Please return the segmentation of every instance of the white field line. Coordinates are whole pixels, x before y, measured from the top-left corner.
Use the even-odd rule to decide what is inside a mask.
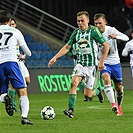
[[[88,106],[90,107],[86,107],[90,109],[94,109],[107,110],[112,108],[110,107],[111,108],[107,108],[99,106]]]

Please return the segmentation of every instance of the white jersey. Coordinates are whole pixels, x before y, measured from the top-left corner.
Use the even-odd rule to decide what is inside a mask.
[[[122,52],[122,56],[128,56],[129,52],[130,54],[130,65],[133,66],[133,39],[131,40],[130,41],[126,43],[125,47]]]
[[[18,44],[21,48],[22,46],[25,54],[26,52],[26,55],[31,56],[31,52],[28,48],[25,41],[23,36],[21,32],[19,30],[8,25],[0,25],[0,64],[6,62],[12,61],[14,62],[18,62],[16,52],[16,44]]]
[[[102,33],[108,43],[109,43],[110,47],[109,52],[104,62],[104,63],[112,65],[120,63],[120,60],[117,47],[117,40],[115,40],[118,39],[118,40],[127,41],[129,40],[128,36],[120,32],[114,27],[109,26],[105,26],[105,31]],[[102,53],[103,47],[104,46],[100,46],[99,49],[99,57],[97,58],[100,58]],[[116,35],[116,38],[117,39],[112,39],[109,35],[112,34]]]

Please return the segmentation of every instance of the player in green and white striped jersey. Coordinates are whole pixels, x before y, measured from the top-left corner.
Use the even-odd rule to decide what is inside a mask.
[[[79,88],[83,91],[81,92],[84,92],[84,99],[85,103],[87,101],[92,101],[93,100],[93,96],[98,96],[99,101],[102,103],[103,103],[104,99],[104,97],[102,93],[102,91],[98,86],[98,84],[100,77],[98,69],[95,77],[95,81],[93,87],[93,91],[91,88],[91,93],[88,92],[90,92],[88,88],[84,88],[84,80],[81,80],[83,81],[79,84]],[[72,58],[74,62],[74,67],[77,63],[77,58],[76,51],[71,47],[69,50],[67,55],[71,57]],[[73,45],[74,47],[74,44]]]
[[[96,68],[97,64],[99,70],[102,70],[104,67],[104,61],[106,57],[109,50],[109,46],[108,44],[102,35],[98,28],[94,27],[96,26],[89,25],[89,13],[85,11],[80,11],[82,12],[77,13],[77,23],[79,28],[75,29],[70,37],[70,38],[67,43],[63,48],[61,48],[59,52],[49,61],[48,66],[49,67],[56,62],[56,60],[67,53],[71,47],[73,48],[76,53],[77,57],[77,64],[74,68],[72,74],[72,78],[71,87],[69,92],[68,109],[68,110],[63,111],[65,115],[68,115],[70,119],[74,117],[74,110],[76,99],[76,89],[79,84],[82,80],[84,77],[85,83],[85,88],[87,88],[92,91],[95,78]],[[102,56],[100,61],[98,65],[97,60],[97,42],[102,44],[104,48]]]

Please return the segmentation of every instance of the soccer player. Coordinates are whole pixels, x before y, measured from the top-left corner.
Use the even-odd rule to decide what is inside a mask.
[[[133,77],[133,31],[132,29],[130,36],[131,36],[131,40],[127,42],[122,52],[122,56],[128,56],[130,53],[130,64],[132,75],[132,79]]]
[[[85,87],[91,89],[90,92],[92,92],[96,69],[97,63],[97,42],[101,43],[104,48],[103,53],[101,59],[99,63],[98,69],[101,70],[104,68],[104,59],[105,59],[109,49],[109,45],[108,44],[96,26],[89,25],[89,13],[85,11],[82,11],[77,13],[77,23],[79,28],[75,29],[70,37],[70,38],[66,45],[60,49],[58,53],[49,61],[48,66],[49,67],[54,64],[57,60],[59,58],[67,53],[72,46],[75,51],[76,51],[77,59],[77,63],[73,70],[72,74],[72,78],[71,87],[69,93],[68,106],[68,110],[63,110],[64,114],[68,116],[69,118],[73,118],[74,116],[74,110],[76,99],[76,89],[79,84],[82,80],[83,78],[85,81]]]
[[[84,81],[81,82],[80,85],[79,85],[84,93],[84,99],[85,103],[87,101],[92,101],[93,100],[93,96],[98,96],[99,101],[102,103],[103,103],[104,99],[104,97],[100,88],[97,87],[97,83],[99,81],[96,81],[100,78],[96,79],[98,77],[95,77],[95,80],[96,84],[95,82],[96,85],[93,86],[93,91],[92,89],[90,94],[90,90],[88,88],[84,88]],[[68,54],[72,59],[73,57],[74,62],[74,65],[78,64],[77,63],[77,58],[76,51],[71,47],[68,52]]]
[[[110,46],[109,52],[104,62],[105,67],[104,68],[101,72],[100,70],[100,76],[103,78],[104,82],[104,91],[112,107],[112,111],[113,111],[119,116],[121,116],[123,113],[121,107],[124,93],[122,87],[122,74],[120,62],[117,46],[117,40],[128,41],[128,36],[118,31],[115,27],[107,26],[107,22],[104,14],[100,13],[94,15],[94,22],[95,26],[97,26],[101,30],[103,35],[109,44]],[[114,94],[114,92],[111,86],[111,79],[113,80],[115,89],[116,91],[116,97],[117,103],[116,105]],[[99,54],[102,50],[102,47],[99,43]]]
[[[27,68],[24,63],[24,60],[22,60],[18,59],[18,63],[23,76],[25,79],[27,86],[30,82],[30,77],[29,72]],[[14,110],[17,111],[16,108],[16,104],[15,99],[16,95],[16,91],[12,86],[11,84],[10,84],[8,92],[10,97],[11,97],[11,99],[12,105]],[[18,57],[22,57],[24,55],[20,54],[19,45],[16,45],[16,53]],[[16,25],[16,20],[13,18],[11,18],[11,21],[10,26],[16,28],[17,24]]]
[[[33,123],[27,118],[29,110],[29,101],[25,82],[19,67],[18,65],[18,61],[16,53],[16,44],[17,44],[21,47],[25,54],[21,57],[18,58],[23,59],[21,60],[26,59],[30,57],[31,56],[31,52],[27,46],[23,36],[21,32],[17,29],[10,26],[9,26],[11,22],[11,15],[8,11],[4,10],[0,10],[0,101],[4,103],[5,103],[5,107],[6,111],[9,116],[12,116],[14,112],[13,109],[11,102],[11,100],[7,92],[8,92],[8,88],[9,82],[12,84],[13,88],[15,88],[17,91],[20,98],[21,117],[21,124],[28,124],[33,125]]]

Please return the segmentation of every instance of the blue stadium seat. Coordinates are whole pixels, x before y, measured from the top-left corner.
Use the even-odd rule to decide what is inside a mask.
[[[37,46],[35,42],[32,42],[28,43],[28,46],[31,51],[36,51],[37,50]]]
[[[64,60],[60,59],[58,61],[58,66],[62,66],[61,67],[65,66]]]
[[[33,61],[27,60],[25,63],[26,66],[29,67],[33,67],[34,65],[33,66]]]
[[[28,44],[28,42],[32,42],[33,40],[30,34],[25,34],[24,37],[25,40]]]
[[[45,68],[48,64],[49,60],[45,60],[44,63]]]
[[[35,56],[35,60],[41,60],[41,52],[40,51],[36,51],[34,52]]]
[[[41,51],[43,50],[43,45],[41,43],[37,43],[36,46],[36,50]]]
[[[47,55],[48,57],[48,52],[46,51],[42,51],[41,54],[41,59],[43,60],[47,60],[48,59]]]
[[[26,33],[25,38],[28,43],[27,43],[30,50],[31,50],[32,54],[32,56],[27,60],[29,61],[26,61],[27,66],[34,68],[44,68],[44,67],[46,68],[50,59],[53,58],[54,55],[57,54],[58,51],[51,48],[49,48],[48,44],[46,42],[42,43],[41,43],[37,41],[32,40],[32,38],[28,33],[27,35]],[[61,57],[57,62],[52,65],[52,67],[70,67],[68,66],[72,67],[71,66],[73,67],[74,65],[73,60],[69,57],[65,55]]]
[[[37,60],[38,66],[39,68],[43,68],[45,65],[44,61],[40,60],[38,62]]]
[[[35,60],[35,55],[31,50],[32,53],[31,57],[27,60]]]
[[[49,46],[44,42],[42,45],[42,50],[50,50]]]
[[[34,60],[33,63],[34,68],[38,68],[39,66],[39,61],[38,60]]]
[[[53,51],[48,51],[47,58],[49,61],[54,55]]]

